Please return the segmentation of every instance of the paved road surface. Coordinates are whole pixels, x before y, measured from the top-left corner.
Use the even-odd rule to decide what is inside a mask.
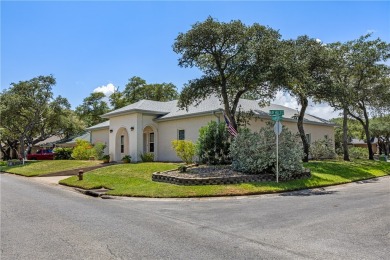
[[[336,187],[323,191],[222,199],[204,200],[104,200],[85,196],[67,189],[41,183],[22,177],[2,174],[1,179],[1,260],[27,259],[31,260],[38,259],[389,259],[390,251],[390,181],[389,177]]]

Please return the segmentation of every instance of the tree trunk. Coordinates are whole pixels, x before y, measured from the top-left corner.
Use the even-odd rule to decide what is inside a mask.
[[[306,109],[308,105],[308,101],[307,98],[301,96],[300,99],[301,106],[302,106],[300,111],[299,114],[297,125],[302,142],[303,146],[304,155],[303,162],[308,162],[309,152],[309,144],[307,139],[306,136],[303,125],[303,121]]]
[[[24,158],[25,157],[24,154],[24,139],[25,139],[23,135],[21,138],[20,136],[19,143],[20,147],[19,148],[19,157],[18,155],[19,159],[21,158]]]
[[[343,150],[344,160],[346,161],[350,161],[348,146],[348,122],[347,111],[345,108],[343,111]]]
[[[366,124],[363,125],[367,141],[366,142],[368,147],[369,155],[369,160],[374,160],[373,153],[373,151],[371,142],[370,138],[371,139],[369,131],[369,124],[368,126],[369,122],[367,121],[366,120]]]

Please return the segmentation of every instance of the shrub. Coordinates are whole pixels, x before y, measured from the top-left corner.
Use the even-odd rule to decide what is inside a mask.
[[[98,142],[94,144],[94,148],[96,153],[96,156],[98,160],[102,160],[104,155],[104,149],[106,148],[106,144],[99,142]]]
[[[357,147],[349,147],[349,155],[351,159],[367,159],[369,155],[368,153],[368,149],[367,148]]]
[[[58,147],[53,150],[53,151],[55,154],[54,160],[68,160],[72,159],[72,156],[73,148],[66,148]]]
[[[110,155],[103,155],[101,159],[102,160],[104,161],[102,162],[108,163],[110,160]]]
[[[144,162],[153,162],[154,160],[154,154],[152,153],[146,153],[142,154],[141,152],[140,157],[143,163]]]
[[[178,167],[178,171],[181,173],[183,173],[187,171],[187,166],[185,165],[181,165]]]
[[[77,160],[87,160],[91,157],[96,157],[96,151],[93,147],[88,141],[80,139],[76,139],[76,145],[72,153],[72,158],[73,158]]]
[[[276,173],[276,139],[273,127],[270,122],[266,127],[260,129],[259,133],[253,133],[248,129],[242,130],[234,140],[231,145],[231,155],[233,159],[232,166],[235,170],[251,174]],[[302,158],[303,156],[302,145],[298,136],[293,134],[284,126],[283,130],[279,137],[279,175],[280,179],[287,179],[292,176],[290,175],[302,173],[303,167]]]
[[[197,154],[199,159],[202,163],[211,164],[231,164],[230,151],[229,133],[226,129],[225,123],[218,123],[212,120],[208,125],[200,128],[199,133],[199,137],[197,141],[196,148]]]
[[[173,140],[172,142],[172,146],[176,153],[178,157],[188,164],[193,162],[193,159],[195,155],[195,150],[196,148],[194,143],[190,141],[182,140]]]
[[[129,155],[125,155],[122,159],[123,162],[126,163],[130,163],[131,161],[131,156]]]
[[[321,159],[333,159],[337,156],[336,155],[333,148],[333,143],[332,139],[327,138],[319,140],[318,140],[314,142],[310,145],[310,151],[309,151],[312,158],[312,159],[316,160]]]

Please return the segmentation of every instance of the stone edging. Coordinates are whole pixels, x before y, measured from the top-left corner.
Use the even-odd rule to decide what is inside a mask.
[[[244,174],[241,176],[235,176],[227,177],[229,176],[217,177],[190,178],[173,176],[169,175],[169,172],[172,172],[172,170],[165,172],[156,172],[152,174],[152,180],[158,182],[162,182],[180,185],[210,185],[233,184],[245,183],[256,182],[265,182],[276,181],[276,178],[274,174],[268,174],[254,175]],[[310,169],[305,169],[302,175],[293,175],[289,180],[303,179],[311,177]]]

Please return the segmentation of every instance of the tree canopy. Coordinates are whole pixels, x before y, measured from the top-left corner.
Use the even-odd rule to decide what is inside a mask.
[[[328,82],[328,72],[331,65],[328,52],[324,46],[318,40],[305,36],[300,36],[295,40],[290,40],[284,41],[284,51],[283,51],[285,67],[283,73],[284,87],[293,97],[294,95],[301,106],[298,116],[297,126],[303,144],[304,156],[304,161],[308,161],[309,149],[309,143],[306,137],[303,124],[304,116],[309,102],[309,98],[318,99],[319,97],[319,93],[323,92]]]
[[[278,60],[280,49],[280,34],[273,29],[256,23],[249,27],[238,20],[234,20],[228,23],[219,22],[210,17],[203,22],[196,22],[188,32],[178,34],[172,49],[181,56],[178,61],[180,67],[197,67],[204,74],[199,78],[191,80],[183,87],[179,100],[179,106],[185,108],[193,103],[198,104],[212,94],[217,96],[223,104],[225,112],[235,129],[237,129],[236,113],[238,109],[239,98],[249,94],[263,104],[269,101],[273,96],[276,90],[274,86],[278,79]]]
[[[333,63],[331,73],[331,80],[328,85],[328,91],[324,93],[324,99],[337,109],[342,109],[344,112],[344,151],[347,151],[346,141],[347,135],[347,130],[346,123],[347,117],[351,117],[360,122],[364,130],[369,152],[369,159],[373,160],[373,152],[370,143],[371,137],[369,129],[370,117],[390,110],[390,67],[383,63],[390,58],[390,44],[378,39],[370,40],[370,33],[355,40],[344,43],[339,42],[329,45],[332,55]],[[346,154],[343,159],[347,159]]]
[[[171,83],[161,83],[147,84],[145,80],[139,77],[135,76],[130,79],[122,93],[118,90],[110,96],[110,102],[114,109],[117,109],[130,104],[134,103],[143,99],[158,101],[168,101],[173,100],[178,98],[178,94],[176,86]]]
[[[8,145],[8,148],[16,149],[19,144],[19,152],[20,156],[24,156],[25,143],[28,148],[28,153],[31,146],[54,135],[58,135],[64,137],[68,137],[76,133],[80,132],[83,126],[74,115],[70,108],[70,105],[66,98],[59,96],[54,99],[52,89],[56,82],[55,78],[52,75],[48,76],[41,76],[25,81],[21,81],[17,83],[12,83],[10,88],[3,91],[0,96],[0,126],[1,130],[0,143]],[[9,149],[1,145],[2,152],[9,157]]]
[[[102,122],[106,120],[100,117],[100,116],[110,111],[108,104],[104,99],[106,94],[99,92],[94,92],[84,99],[82,104],[76,107],[76,113],[79,117],[79,118],[85,122],[88,127]]]

